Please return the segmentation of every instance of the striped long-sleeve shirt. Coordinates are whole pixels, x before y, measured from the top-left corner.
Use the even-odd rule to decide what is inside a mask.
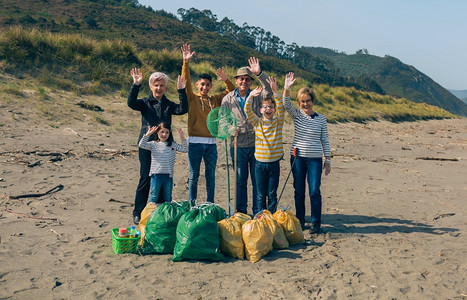
[[[248,97],[245,106],[245,113],[248,119],[255,129],[255,158],[261,162],[273,162],[279,160],[283,157],[283,147],[282,130],[284,122],[284,116],[285,112],[283,104],[282,96],[278,94],[275,95],[276,109],[276,116],[271,120],[260,118],[252,111],[252,102],[251,97]]]
[[[291,156],[293,153],[293,148],[299,148],[299,156],[314,158],[322,158],[323,152],[326,157],[331,156],[327,124],[327,120],[325,116],[321,114],[315,113],[311,115],[307,115],[303,110],[297,108],[291,103],[289,98],[284,98],[284,104],[285,110],[291,115],[294,121],[294,137],[292,145]]]
[[[148,141],[149,137],[144,134],[139,143],[139,147],[151,151],[151,164],[149,176],[153,174],[169,174],[169,177],[173,177],[174,164],[176,151],[187,153],[188,151],[188,145],[187,140],[183,141],[181,145],[175,142],[169,147],[166,142],[154,141]]]

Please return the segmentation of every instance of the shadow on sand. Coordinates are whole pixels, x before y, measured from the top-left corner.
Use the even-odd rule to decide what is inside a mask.
[[[403,233],[413,233],[418,232],[439,235],[451,232],[459,231],[459,229],[454,228],[438,227],[431,225],[404,219],[358,215],[329,214],[321,216],[324,222],[322,229],[322,233],[346,233],[369,234],[382,234],[398,232]]]

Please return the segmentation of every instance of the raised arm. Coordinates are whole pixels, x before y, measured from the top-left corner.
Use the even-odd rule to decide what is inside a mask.
[[[251,72],[257,76],[259,76],[261,73],[262,72],[260,66],[259,59],[255,57],[251,57],[248,59],[249,65],[249,67],[248,67]]]
[[[257,96],[261,95],[262,89],[261,87],[256,87],[255,89],[251,91],[245,103],[244,111],[247,117],[247,118],[253,126],[257,125],[259,121],[259,117],[253,112],[252,108],[252,104],[253,98],[257,97]]]
[[[133,84],[130,91],[127,101],[127,105],[132,109],[137,110],[141,110],[142,108],[142,104],[137,99],[137,98],[141,84],[143,80],[143,76],[141,70],[137,68],[134,68],[130,70],[130,74],[133,79]]]
[[[221,81],[223,81],[226,85],[226,89],[227,93],[234,90],[235,88],[235,87],[231,81],[229,79],[224,69],[224,67],[223,67],[216,70],[216,73]]]
[[[271,87],[271,88],[274,93],[274,100],[276,104],[276,113],[278,118],[281,122],[282,123],[284,119],[284,114],[285,110],[284,109],[283,100],[282,96],[278,93],[276,79],[273,77],[268,77],[267,81]]]
[[[188,144],[186,140],[185,135],[182,129],[178,127],[177,132],[181,140],[181,144],[176,144],[176,151],[182,152],[183,153],[187,153],[188,151]]]
[[[294,73],[292,72],[288,72],[290,73],[286,74],[284,85],[284,89],[283,96],[286,97],[290,97],[290,92],[291,86],[295,83],[296,79],[295,77],[294,79]]]
[[[195,53],[196,52],[191,52],[191,46],[186,43],[182,45],[181,50],[183,58],[182,75],[186,80],[186,91],[187,95],[190,99],[195,96],[192,89],[191,78],[190,74],[189,63],[193,57]]]
[[[219,79],[225,83],[226,89],[220,93],[212,96],[213,99],[216,104],[216,106],[221,106],[222,100],[225,95],[234,90],[235,90],[235,86],[234,85],[229,79],[223,67],[216,70],[216,73]]]
[[[182,129],[180,127],[179,129],[178,127],[177,132],[181,140],[182,141],[186,140],[185,135]]]
[[[186,80],[183,75],[178,75],[177,82],[177,90],[185,89],[186,87]]]
[[[176,106],[173,112],[173,114],[178,115],[182,115],[188,112],[188,100],[186,90],[186,81],[185,79],[182,75],[178,75],[177,82],[177,90],[179,94],[179,104],[176,104]]]
[[[147,131],[145,135],[149,137],[157,131],[157,128],[158,130],[160,126],[158,125],[156,126],[149,126]]]
[[[284,105],[285,110],[294,118],[300,113],[298,108],[297,108],[291,103],[290,98],[290,92],[291,86],[295,83],[296,79],[293,72],[288,72],[290,73],[286,74],[284,85],[283,99]]]
[[[139,147],[143,149],[150,150],[152,149],[152,143],[148,141],[150,136],[156,132],[159,127],[160,126],[149,126],[147,131],[146,134],[144,134],[139,143]]]
[[[132,76],[133,80],[133,84],[137,85],[141,85],[141,83],[143,80],[143,78],[141,70],[138,68],[133,68],[132,70],[131,68],[130,75]]]
[[[268,82],[267,81],[268,76],[261,70],[259,59],[255,57],[250,57],[248,61],[249,63],[249,70],[254,74],[255,74],[262,85],[262,98],[272,98],[273,96],[273,92]]]
[[[277,85],[276,79],[273,77],[268,77],[266,80],[270,86],[272,91],[273,91],[274,95],[278,94]]]
[[[182,45],[181,49],[183,57],[183,61],[186,62],[190,62],[193,57],[195,53],[196,52],[191,52],[191,45],[190,45],[186,43]]]

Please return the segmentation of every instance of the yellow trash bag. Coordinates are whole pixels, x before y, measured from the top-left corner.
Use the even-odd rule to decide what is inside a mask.
[[[278,249],[284,249],[289,247],[289,243],[284,232],[284,231],[274,218],[272,214],[269,210],[263,210],[261,214],[257,217],[263,220],[270,229],[273,235],[273,248]]]
[[[241,226],[247,221],[253,219],[248,215],[243,213],[237,212],[231,218],[235,219],[240,222]]]
[[[242,235],[243,241],[245,245],[245,252],[247,259],[252,262],[256,262],[260,260],[263,256],[270,252],[273,248],[273,235],[270,229],[263,220],[258,219],[254,219],[245,222],[242,227]]]
[[[231,217],[231,218],[221,220],[218,223],[220,231],[220,241],[221,251],[225,254],[232,257],[240,259],[244,259],[244,245],[242,237],[242,227],[240,222],[236,218]]]
[[[148,202],[147,204],[141,213],[141,218],[139,224],[139,230],[141,234],[140,244],[141,246],[144,240],[145,228],[148,220],[153,211],[158,207],[158,204],[152,202]]]
[[[301,226],[300,222],[290,211],[283,209],[278,209],[273,215],[277,222],[283,228],[285,235],[287,239],[290,244],[297,244],[305,242],[304,235]]]

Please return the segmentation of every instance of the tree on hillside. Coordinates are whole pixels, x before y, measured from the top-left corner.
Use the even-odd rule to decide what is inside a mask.
[[[356,51],[356,54],[359,55],[368,55],[369,53],[367,49],[363,48],[364,49],[360,49]]]

